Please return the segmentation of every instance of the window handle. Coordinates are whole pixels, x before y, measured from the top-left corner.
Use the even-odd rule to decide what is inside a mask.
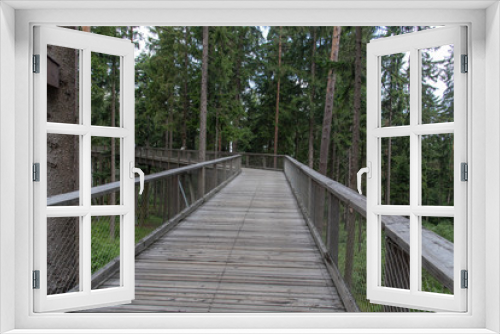
[[[362,194],[361,183],[361,177],[363,173],[367,173],[367,177],[370,178],[371,178],[371,162],[367,162],[367,165],[369,166],[360,169],[357,173],[357,187],[359,194],[363,195]]]
[[[130,178],[133,179],[135,178],[135,173],[139,174],[140,182],[140,189],[139,194],[142,194],[144,189],[144,172],[139,168],[134,167],[133,161],[129,163]]]

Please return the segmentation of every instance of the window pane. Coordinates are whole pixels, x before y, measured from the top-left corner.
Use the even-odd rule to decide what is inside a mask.
[[[92,216],[91,239],[91,255],[92,289],[100,289],[120,286],[120,245],[121,216]],[[104,285],[101,277],[106,280]],[[111,275],[113,277],[108,279]]]
[[[79,276],[80,272],[79,268],[80,258],[80,217],[63,217],[61,218],[47,218],[47,294],[49,295],[66,293],[79,291]]]
[[[410,287],[410,247],[409,243],[410,237],[410,221],[408,216],[381,216],[382,221],[381,242],[381,276],[380,281],[382,287],[388,287],[408,290]],[[398,231],[398,237],[406,234],[407,238],[395,238],[393,233],[390,232],[394,229]]]
[[[381,201],[381,205],[409,205],[409,195],[410,159],[410,137],[394,137],[392,138],[381,138],[381,145],[382,149],[381,156],[381,190],[382,188]]]
[[[421,81],[422,93],[422,124],[449,122],[453,122],[454,118],[454,50],[453,45],[446,45],[439,47],[420,50],[422,66],[422,77]]]
[[[47,134],[47,205],[80,205],[79,193],[74,193],[70,200],[55,195],[67,194],[79,191],[79,187],[80,175],[79,171],[80,155],[80,137],[72,135]]]
[[[120,180],[120,168],[121,164],[120,157],[120,150],[121,138],[92,137],[92,157],[91,161],[92,165],[92,187],[105,184],[109,184]],[[120,205],[120,194],[119,190],[103,195],[92,197],[92,205]]]
[[[438,134],[436,135],[427,135],[421,136],[422,160],[422,205],[449,206],[454,206],[454,146],[453,144],[454,134]]]
[[[79,124],[80,120],[79,100],[80,78],[80,50],[57,46],[47,45],[47,121],[51,122]]]
[[[409,88],[410,82],[410,52],[381,56],[381,122],[380,127],[410,125],[410,120],[409,114],[410,112],[410,92]]]
[[[120,57],[101,53],[91,52],[91,63],[92,81],[91,92],[92,96],[91,101],[91,125],[120,127]]]
[[[423,252],[439,253],[441,265],[439,266],[431,265],[424,256],[422,259],[422,291],[439,293],[452,294],[454,275],[453,271],[454,263],[454,219],[451,217],[421,217],[422,231],[422,246]]]

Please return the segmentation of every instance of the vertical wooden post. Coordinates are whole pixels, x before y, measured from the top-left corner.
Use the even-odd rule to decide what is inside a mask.
[[[142,196],[141,211],[141,218],[140,222],[141,226],[144,225],[146,219],[148,215],[149,197],[149,186],[150,188],[149,182],[148,182],[144,184],[144,191]]]
[[[205,169],[204,167],[200,169],[198,173],[198,190],[199,198],[202,198],[205,194]]]
[[[177,215],[180,211],[180,196],[179,175],[175,175],[174,179],[175,199],[175,208],[176,210],[175,215]]]
[[[307,209],[310,217],[312,220],[312,215],[313,197],[313,191],[312,180],[310,176],[307,176],[308,186],[308,198]]]
[[[264,169],[268,168],[267,167],[266,160],[266,156],[263,156],[262,159],[262,164]]]
[[[153,181],[152,183],[153,201],[153,209],[156,215],[157,213],[158,215],[157,200],[157,181]]]
[[[139,188],[136,184],[134,187],[135,191],[135,224],[138,225],[139,223],[139,213],[140,215],[139,208]]]
[[[192,203],[194,203],[196,200],[196,196],[195,196],[193,184],[192,179],[193,175],[192,173],[188,173],[187,176],[188,176],[187,179],[191,202]]]
[[[249,155],[246,155],[246,166],[248,169],[249,165]]]
[[[226,169],[226,161],[224,161],[223,164],[223,172],[224,182],[227,178]]]
[[[218,177],[217,164],[214,164],[213,167],[214,170],[213,175],[214,180],[213,181],[213,189],[215,189],[218,185]]]
[[[349,288],[352,284],[352,274],[354,263],[355,234],[355,216],[356,218],[355,211],[350,207],[346,206],[345,209],[349,211],[348,216],[348,221],[346,221],[347,229],[347,239],[346,246],[345,263],[344,280]]]
[[[168,217],[167,196],[168,192],[167,183],[165,178],[162,178],[161,183],[162,181],[162,199],[161,197],[162,205],[162,217],[163,222],[166,222]]]
[[[334,196],[330,193],[328,193],[328,211],[327,234],[327,248],[332,260],[337,267],[338,265],[339,229],[339,200]]]

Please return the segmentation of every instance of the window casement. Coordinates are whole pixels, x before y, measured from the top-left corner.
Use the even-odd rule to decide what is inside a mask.
[[[134,273],[134,231],[135,226],[134,185],[134,45],[129,41],[61,28],[39,26],[34,28],[34,113],[35,117],[34,136],[34,161],[38,169],[39,176],[34,185],[34,270],[38,281],[34,290],[34,312],[67,311],[130,302],[134,297],[135,286]],[[58,118],[48,120],[47,90],[49,61],[48,48],[69,49],[76,55],[76,84],[74,89],[79,91],[75,108],[78,112],[72,124]],[[119,229],[119,263],[120,281],[119,286],[103,289],[91,289],[91,261],[92,226],[95,217],[113,217]],[[92,96],[91,86],[92,76],[92,57],[98,54],[118,57],[120,94],[118,99],[119,111],[119,124],[115,127],[92,124],[91,112]],[[118,144],[119,151],[117,165],[120,174],[118,200],[110,205],[95,205],[91,198],[91,159],[92,139],[113,138]],[[66,182],[76,178],[77,189],[74,201],[62,201],[56,205],[48,205],[47,194],[50,183]],[[49,176],[53,168],[47,158],[47,143],[51,143],[54,155],[65,156],[68,150],[73,151],[75,163],[71,162],[62,166],[74,175],[65,178]],[[69,242],[57,244],[68,246],[55,248],[49,242],[55,238],[66,238]],[[75,277],[65,277],[64,273],[70,265],[78,266]],[[62,288],[53,282],[61,279],[67,281]],[[50,275],[56,269],[60,274]]]
[[[466,27],[454,26],[412,33],[371,41],[367,46],[367,161],[370,169],[367,185],[367,298],[375,303],[427,310],[466,311],[467,290],[461,286],[461,272],[467,269],[467,240],[466,236],[467,206],[467,185],[461,174],[461,165],[467,162],[467,130],[466,121],[467,99],[466,81],[467,75],[462,62],[466,53]],[[446,262],[454,280],[453,294],[426,292],[422,285],[422,262],[444,253],[422,227],[423,217],[446,217],[453,220],[454,244]],[[446,206],[428,200],[423,196],[424,180],[422,171],[426,154],[424,141],[451,142],[447,148],[453,151],[447,164],[453,177],[453,201]],[[443,67],[450,70],[454,88],[450,103],[453,111],[444,117],[429,114],[429,108],[424,100],[427,93],[424,88],[425,82],[423,71],[428,70],[424,65],[425,52],[444,49],[450,55],[443,62]],[[390,204],[381,194],[393,185],[382,182],[382,164],[388,166],[385,143],[391,141],[396,145],[405,147],[409,153],[409,197]],[[409,286],[397,286],[394,282],[384,281],[383,271],[389,268],[384,264],[393,260],[389,248],[383,249],[384,235],[396,229],[409,245]],[[406,82],[399,84],[397,96],[391,96],[394,91],[387,91],[386,82],[391,80],[382,75],[385,67],[393,66],[392,62],[402,62],[404,58],[409,66],[404,69],[395,69],[406,77]],[[396,103],[406,105],[401,115],[392,115],[392,106]],[[397,215],[399,219],[390,219]],[[403,220],[400,216],[409,217]]]

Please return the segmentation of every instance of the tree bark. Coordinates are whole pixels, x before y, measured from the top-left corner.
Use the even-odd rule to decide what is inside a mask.
[[[350,187],[355,191],[357,187],[357,172],[359,168],[359,122],[361,106],[361,84],[362,48],[361,44],[362,34],[362,26],[357,26],[355,30],[356,31],[355,44],[356,51],[355,64],[354,87],[354,108],[353,123],[351,153],[351,163],[352,169],[350,177]]]
[[[310,83],[311,87],[310,99],[309,132],[309,136],[308,159],[308,164],[310,168],[313,168],[314,160],[314,106],[315,84],[315,59],[314,59],[316,51],[316,27],[313,27],[313,40],[311,62],[311,79]]]
[[[184,36],[185,40],[184,65],[185,76],[184,77],[184,92],[183,115],[182,132],[181,136],[182,140],[182,147],[187,150],[187,125],[188,103],[188,36],[189,32],[188,31],[189,27],[186,25]]]
[[[237,111],[241,105],[240,99],[241,89],[241,84],[240,71],[242,62],[243,46],[243,40],[245,32],[243,27],[239,29],[243,29],[243,31],[240,31],[238,37],[237,57],[235,73],[236,85],[236,93],[235,100],[236,98]],[[233,141],[232,148],[233,152],[238,152],[238,136]],[[234,121],[234,126],[237,130],[239,126],[239,120],[240,116],[238,112]]]
[[[359,118],[361,106],[361,72],[362,52],[361,48],[362,32],[361,26],[357,26],[355,29],[355,64],[354,87],[354,109],[352,133],[352,140],[351,149],[349,155],[349,172],[350,174],[349,187],[356,191],[357,185],[357,172],[359,168],[358,164],[359,160]],[[346,283],[348,286],[352,286],[352,276],[354,257],[355,226],[356,222],[356,212],[349,206],[348,239],[346,246],[346,257],[345,278]]]
[[[328,163],[328,158],[330,138],[333,110],[336,79],[336,72],[334,69],[330,69],[328,75],[327,89],[323,122],[320,152],[320,162],[319,171],[321,174],[326,175]],[[333,26],[332,45],[330,57],[330,61],[334,62],[338,61],[341,26]]]
[[[278,133],[279,111],[279,103],[280,93],[281,61],[282,44],[281,40],[282,28],[280,25],[279,41],[278,62],[278,69],[277,76],[278,74],[277,90],[276,103],[275,124],[274,149],[274,167],[276,170],[277,166],[277,159],[276,154],[277,156],[278,142]]]
[[[205,161],[206,149],[206,131],[207,109],[207,92],[208,86],[207,82],[208,78],[208,63],[209,59],[208,55],[209,41],[209,27],[204,25],[203,30],[203,43],[202,66],[201,94],[200,103],[201,104],[200,111],[200,126],[199,149],[199,162]],[[200,177],[198,181],[199,185],[199,197],[201,198],[204,194],[205,176],[204,169],[201,169]]]

